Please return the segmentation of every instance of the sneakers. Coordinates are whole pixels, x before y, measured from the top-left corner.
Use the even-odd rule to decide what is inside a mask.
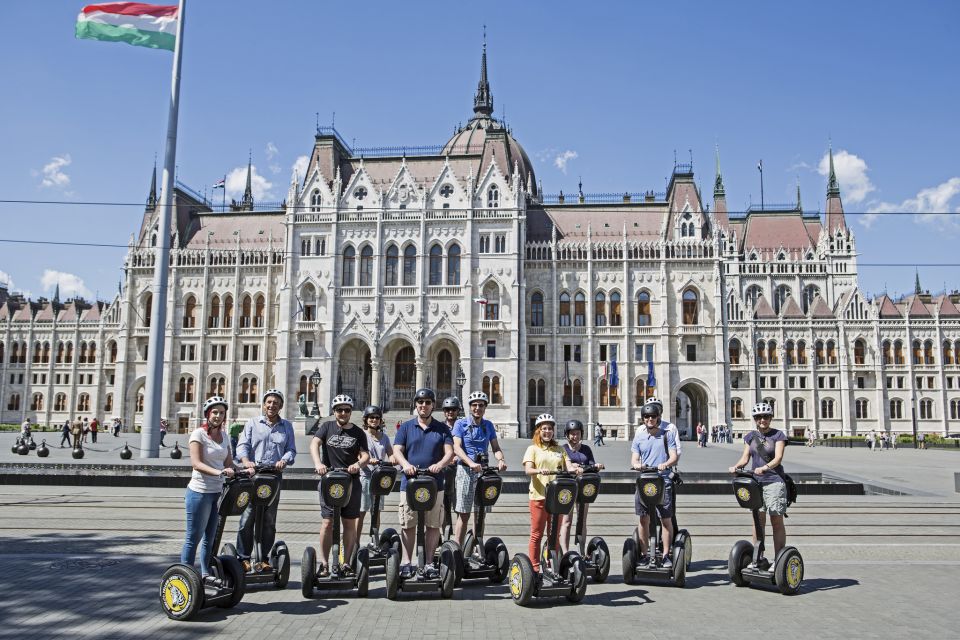
[[[415,573],[414,567],[411,565],[403,565],[400,570],[400,578],[404,580],[409,579],[413,577]]]
[[[439,578],[440,573],[438,567],[432,564],[425,567],[423,574],[424,578],[428,580],[433,580]]]
[[[662,559],[661,568],[668,569],[672,568],[673,564],[672,565],[672,560],[667,556]]]
[[[218,589],[222,587],[223,583],[221,579],[211,575],[206,575],[202,577],[203,584],[206,586],[210,586]]]
[[[240,561],[244,572],[246,573],[250,572],[252,568],[252,564],[251,563],[248,559],[245,559]]]
[[[647,554],[642,554],[639,559],[639,564],[643,566],[646,566],[650,564],[651,560],[650,556]]]
[[[317,574],[316,574],[318,578],[328,578],[330,575],[330,570],[328,566],[322,563],[320,563],[317,570]]]

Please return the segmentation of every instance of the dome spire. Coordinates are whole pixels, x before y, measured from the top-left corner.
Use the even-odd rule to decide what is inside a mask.
[[[484,24],[483,39],[483,47],[481,65],[481,74],[477,90],[474,101],[474,112],[479,116],[483,116],[490,117],[493,112],[493,101],[488,80],[487,65],[486,42],[486,27]]]

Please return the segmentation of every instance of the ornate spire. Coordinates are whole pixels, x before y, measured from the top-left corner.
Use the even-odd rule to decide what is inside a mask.
[[[252,155],[248,155],[248,169],[246,179],[245,191],[241,203],[241,208],[245,210],[253,210],[252,181]]]
[[[493,112],[493,101],[488,80],[487,65],[486,42],[486,34],[484,25],[484,37],[482,58],[481,65],[481,74],[477,90],[474,101],[474,112],[479,116],[483,116],[490,117]]]
[[[725,196],[725,191],[723,183],[720,161],[719,148],[718,144],[715,145],[716,165],[716,173],[714,191],[714,198]]]
[[[799,177],[798,175],[797,180],[797,186],[796,191],[797,195],[796,204],[797,210],[802,212],[801,193]]]
[[[157,183],[156,160],[153,169],[150,189],[146,205],[148,209],[154,209],[158,203],[157,192]]]
[[[834,167],[834,163],[832,151],[832,142],[829,151],[829,171],[828,190],[827,195],[828,197],[841,195]]]
[[[915,274],[915,295],[919,295],[923,293],[920,282],[918,269],[916,269]]]
[[[846,230],[845,219],[839,187],[835,171],[832,150],[832,143],[831,141],[829,152],[829,173],[826,208],[826,215],[827,231],[832,235],[839,229]]]
[[[60,305],[60,291],[59,282],[57,282],[53,296],[52,301],[55,305]],[[918,280],[918,287],[919,285],[919,278]]]

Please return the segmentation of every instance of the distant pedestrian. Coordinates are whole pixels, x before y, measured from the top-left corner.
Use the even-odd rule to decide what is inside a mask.
[[[709,428],[702,424],[703,423],[698,423],[699,442],[701,447],[707,447],[707,442],[709,435]]]
[[[79,448],[81,444],[81,440],[83,436],[83,423],[81,419],[77,418],[73,423],[71,429],[71,433],[74,450],[75,449]]]
[[[889,441],[890,447],[892,450],[896,450],[897,446],[897,437],[891,430]]]
[[[115,418],[113,427],[114,437],[119,437],[121,430],[122,426],[122,422],[119,418]]]
[[[921,433],[918,434],[917,439],[919,449],[923,450],[926,449],[925,442],[925,434],[921,432]]]
[[[879,447],[880,451],[883,451],[887,446],[887,437],[885,433],[880,433],[879,436]]]
[[[159,447],[165,447],[164,439],[167,433],[167,424],[166,420],[162,419],[161,418],[159,431],[160,435],[160,440]]]
[[[868,436],[868,441],[871,451],[875,451],[878,440],[876,432],[875,430],[871,430]]]
[[[71,435],[71,425],[68,419],[64,423],[61,428],[62,437],[60,443],[60,448],[64,448],[64,441],[69,446],[71,443],[70,439]]]
[[[88,418],[84,417],[83,419],[82,434],[82,444],[86,444],[88,436],[90,429],[89,425]]]
[[[595,437],[594,442],[595,446],[605,446],[604,439],[604,430],[601,423],[597,422],[595,429]]]
[[[90,435],[91,443],[97,443],[97,436],[99,424],[95,417],[90,423],[89,430],[90,428]]]

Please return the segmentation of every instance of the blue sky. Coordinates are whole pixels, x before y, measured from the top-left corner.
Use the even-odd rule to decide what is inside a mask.
[[[960,128],[957,124],[960,3],[954,1],[730,2],[465,2],[367,3],[222,0],[188,1],[178,156],[179,178],[201,192],[218,178],[244,167],[251,151],[261,200],[283,199],[296,159],[310,151],[317,112],[357,146],[443,144],[457,123],[469,119],[478,75],[483,24],[487,25],[490,74],[497,118],[504,116],[532,159],[546,193],[573,192],[582,177],[584,192],[663,190],[675,156],[683,163],[690,157],[706,194],[712,189],[714,146],[719,144],[730,210],[740,210],[759,199],[758,160],[763,159],[766,203],[793,202],[799,179],[805,209],[822,209],[826,186],[821,164],[831,138],[847,212],[908,211],[918,215],[849,215],[861,255],[860,284],[867,293],[912,291],[914,267],[870,267],[868,263],[954,263],[960,228]],[[0,43],[4,100],[0,101],[0,199],[143,202],[155,154],[162,158],[172,54],[117,44],[74,40],[73,27],[82,2],[47,0],[6,6],[7,31]],[[0,278],[35,296],[49,295],[58,281],[63,292],[113,297],[125,249],[0,243]],[[115,207],[0,204],[6,222],[0,238],[124,245],[139,223],[143,206]],[[960,288],[956,267],[919,267],[922,284],[933,291]],[[227,183],[242,190],[241,174]]]

